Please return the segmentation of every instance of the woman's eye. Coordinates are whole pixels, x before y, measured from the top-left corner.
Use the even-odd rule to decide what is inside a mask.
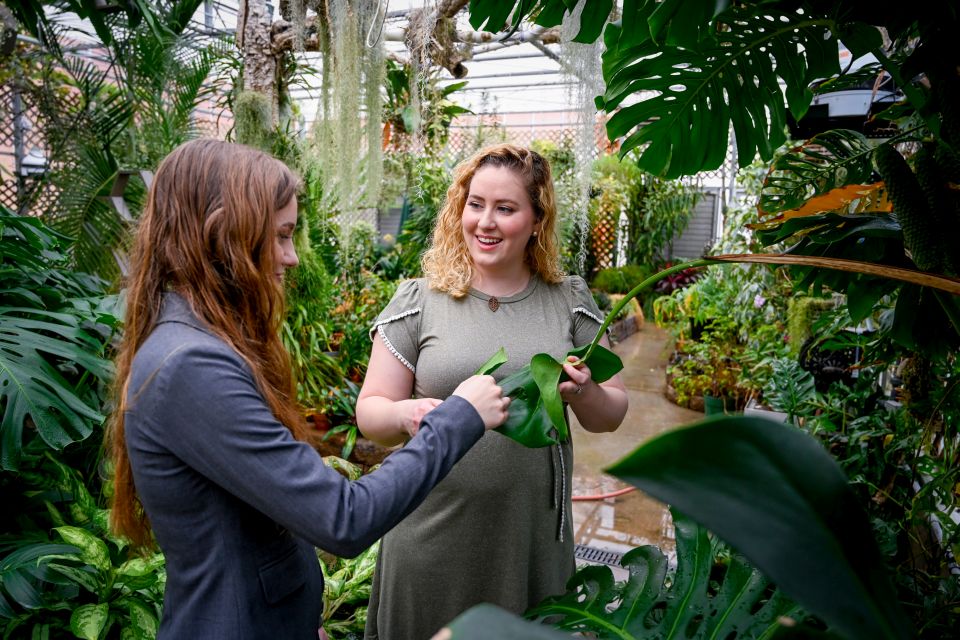
[[[475,209],[481,207],[480,203],[476,202],[468,202],[468,206]]]
[[[505,206],[500,206],[502,207],[498,207],[498,211],[505,213],[512,213],[513,209],[509,207]]]

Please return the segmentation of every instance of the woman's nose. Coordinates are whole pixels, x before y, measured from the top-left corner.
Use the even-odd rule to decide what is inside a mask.
[[[487,228],[487,229],[495,227],[495,221],[494,214],[493,210],[488,208],[483,211],[479,223],[482,228]]]

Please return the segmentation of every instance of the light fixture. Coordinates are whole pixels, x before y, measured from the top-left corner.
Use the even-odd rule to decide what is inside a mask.
[[[47,169],[47,159],[43,151],[37,147],[33,147],[28,154],[21,159],[20,166],[20,175],[25,177],[28,176],[41,175],[45,173]]]

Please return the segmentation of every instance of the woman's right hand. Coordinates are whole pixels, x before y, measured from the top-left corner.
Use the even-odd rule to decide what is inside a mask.
[[[452,395],[460,396],[472,404],[480,415],[487,430],[495,428],[503,424],[508,416],[508,409],[511,398],[502,396],[502,390],[496,383],[493,377],[488,375],[475,375],[463,381],[454,391]]]

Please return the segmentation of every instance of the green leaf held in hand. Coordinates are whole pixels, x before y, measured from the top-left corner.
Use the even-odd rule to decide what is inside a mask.
[[[508,358],[505,350],[502,346],[491,358],[478,368],[474,375],[490,375],[495,371],[503,364],[507,362]]]
[[[528,447],[535,448],[568,441],[569,433],[565,418],[562,399],[557,390],[557,385],[566,378],[562,368],[562,364],[547,354],[536,354],[529,364],[499,382],[505,396],[511,397],[508,419],[505,424],[495,430]],[[599,345],[595,345],[593,351],[585,360],[595,382],[604,382],[623,368],[622,362],[616,354]],[[584,357],[591,345],[585,345],[569,352],[566,356]],[[483,366],[485,367],[497,360],[498,353]]]

